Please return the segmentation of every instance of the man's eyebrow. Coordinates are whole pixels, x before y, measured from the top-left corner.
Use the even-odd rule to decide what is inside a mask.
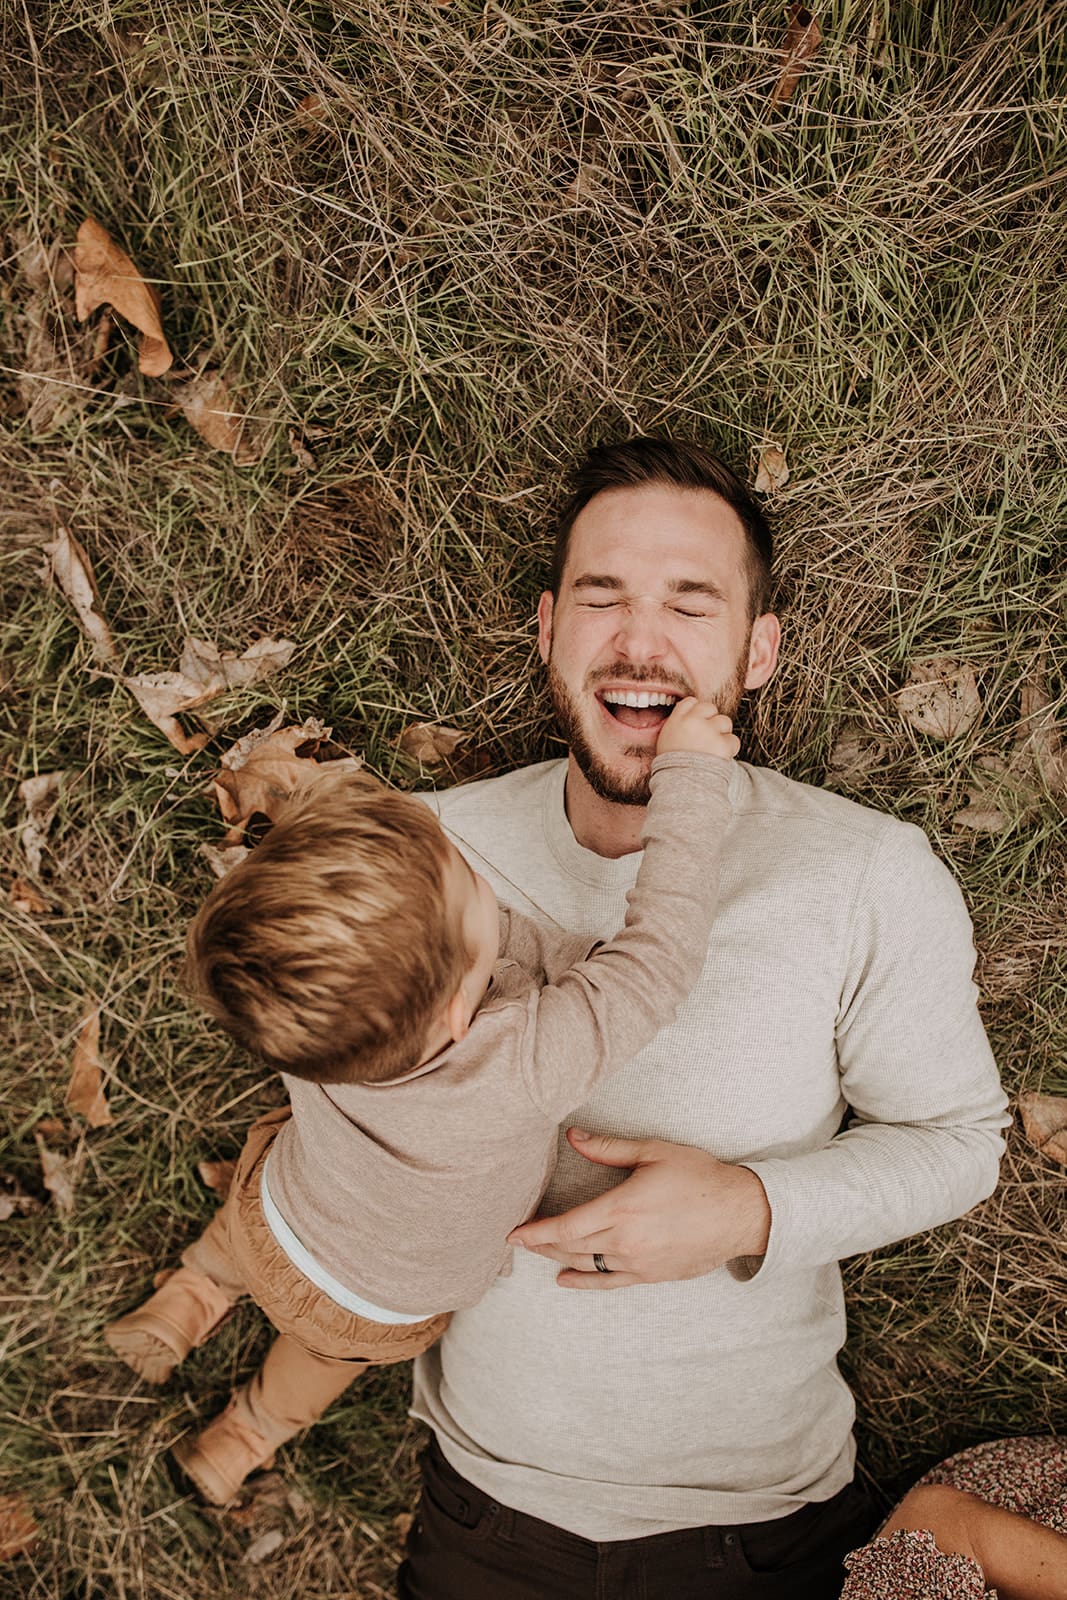
[[[728,601],[721,588],[709,579],[700,580],[679,578],[669,581],[666,586],[668,593],[678,596],[689,595],[702,595],[713,601],[724,604]],[[623,592],[626,586],[620,578],[611,575],[588,572],[580,575],[573,580],[572,587],[574,591],[592,588],[614,592]]]
[[[709,580],[676,579],[669,582],[667,586],[670,592],[677,595],[704,595],[715,601],[726,603],[726,596],[718,585]]]
[[[573,580],[572,589],[593,588],[621,591],[625,586],[620,578],[608,575],[593,573],[586,573],[580,575]]]

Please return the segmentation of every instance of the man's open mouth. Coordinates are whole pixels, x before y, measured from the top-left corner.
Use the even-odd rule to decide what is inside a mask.
[[[682,698],[681,694],[664,691],[632,690],[620,690],[608,689],[600,692],[598,697],[610,715],[625,727],[638,730],[658,729],[670,713],[674,705]]]

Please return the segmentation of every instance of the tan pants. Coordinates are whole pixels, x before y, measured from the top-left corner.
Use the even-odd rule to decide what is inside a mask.
[[[358,1375],[371,1365],[408,1361],[434,1343],[448,1325],[448,1313],[408,1325],[380,1324],[344,1310],[305,1278],[279,1247],[265,1220],[260,1200],[260,1177],[265,1157],[278,1132],[291,1115],[288,1106],[261,1117],[249,1131],[227,1199],[199,1239],[183,1251],[182,1263],[212,1279],[234,1303],[250,1294],[279,1332],[256,1376],[235,1393],[235,1404],[243,1419],[275,1447],[315,1421]]]

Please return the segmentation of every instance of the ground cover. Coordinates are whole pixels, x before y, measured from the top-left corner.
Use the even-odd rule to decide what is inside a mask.
[[[207,1513],[169,1485],[159,1456],[190,1418],[210,1416],[265,1343],[261,1322],[243,1312],[159,1394],[137,1383],[105,1351],[100,1324],[136,1299],[211,1212],[196,1162],[234,1154],[242,1127],[277,1091],[188,1011],[175,987],[183,924],[212,881],[198,847],[223,835],[210,784],[222,749],[276,714],[331,724],[335,746],[404,785],[506,767],[556,750],[537,687],[531,621],[567,463],[585,442],[657,429],[703,438],[753,477],[765,446],[782,447],[791,475],[768,499],[779,533],[785,664],[750,715],[748,753],[921,824],[960,879],[976,918],[983,1009],[1010,1092],[1065,1093],[1063,804],[1050,760],[1005,763],[1025,742],[1042,696],[1045,734],[1063,706],[1065,3],[835,0],[818,11],[822,37],[790,99],[777,101],[785,12],[775,5],[382,3],[29,3],[0,11],[0,430],[0,700],[3,1169],[44,1200],[36,1133],[81,1162],[71,1213],[13,1214],[3,1227],[0,1493],[23,1493],[42,1531],[26,1559],[0,1566],[0,1592],[34,1597],[387,1594],[415,1479],[403,1373],[380,1374],[345,1398],[243,1515]],[[1001,1190],[961,1224],[849,1264],[849,1376],[858,1396],[861,1467],[891,1492],[947,1450],[986,1436],[1066,1427],[1064,1171],[1013,1131]],[[210,705],[220,732],[188,756],[171,747],[92,650],[65,599],[41,579],[42,547],[65,525],[87,550],[127,673],[173,669],[187,633],[237,653],[268,633],[298,644],[287,667]],[[159,287],[166,331],[183,370],[222,369],[255,458],[242,465],[191,429],[168,377],[144,377],[129,327],[80,329],[53,244],[70,247],[85,215],[97,217]],[[81,1134],[63,1099],[86,1005],[99,1002],[112,1124]],[[946,657],[968,713],[945,733],[906,720],[898,693],[918,663]],[[20,782],[65,772],[38,871],[26,857]],[[459,727],[467,740],[436,774],[403,757],[395,740],[412,721]]]

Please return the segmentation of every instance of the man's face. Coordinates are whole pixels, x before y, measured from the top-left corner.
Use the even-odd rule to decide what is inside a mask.
[[[574,523],[559,596],[543,595],[539,609],[539,640],[557,719],[581,771],[596,794],[620,804],[647,805],[650,773],[660,727],[675,699],[694,694],[734,716],[745,690],[760,686],[774,672],[779,634],[777,620],[769,614],[750,621],[745,531],[733,510],[711,492],[653,485],[601,492],[588,504]]]

